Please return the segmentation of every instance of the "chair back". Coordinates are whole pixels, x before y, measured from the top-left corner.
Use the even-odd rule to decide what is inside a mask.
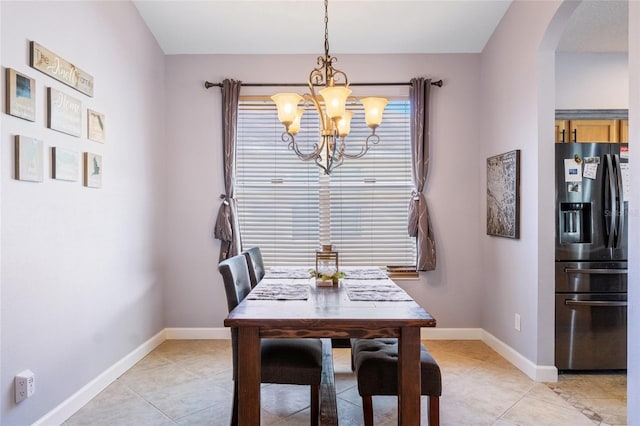
[[[263,259],[260,248],[258,247],[252,247],[242,252],[246,258],[247,263],[251,282],[251,287],[254,287],[261,281],[265,274],[265,271]]]
[[[251,289],[249,272],[246,260],[243,255],[236,255],[219,263],[218,268],[223,277],[228,307],[229,313],[247,296]]]
[[[251,290],[249,272],[246,260],[244,255],[241,254],[227,259],[219,263],[218,268],[223,278],[227,300],[229,313],[248,295]],[[236,378],[237,374],[237,368],[238,358],[237,354],[238,340],[238,330],[234,326],[231,330],[233,359],[233,377]]]

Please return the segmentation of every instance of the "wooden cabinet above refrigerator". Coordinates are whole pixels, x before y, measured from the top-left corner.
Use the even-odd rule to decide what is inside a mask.
[[[555,143],[569,143],[573,142],[584,143],[598,142],[621,143],[628,143],[628,110],[556,110],[555,133]]]

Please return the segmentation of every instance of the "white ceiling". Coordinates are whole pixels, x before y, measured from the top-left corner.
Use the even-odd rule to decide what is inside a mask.
[[[324,49],[324,6],[322,0],[212,0],[200,1],[178,0],[133,0],[136,7],[166,54],[321,54]],[[329,0],[329,41],[331,54],[363,53],[477,53],[481,51],[510,5],[510,0]],[[585,0],[574,13],[558,49],[562,51],[626,52],[628,37],[627,1],[607,0]]]

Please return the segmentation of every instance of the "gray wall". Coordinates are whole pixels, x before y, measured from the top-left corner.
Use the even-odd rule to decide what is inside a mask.
[[[556,58],[556,109],[629,109],[629,81],[628,58],[627,53],[557,53]]]
[[[315,64],[316,57],[309,55],[272,56],[218,55],[176,55],[167,58],[167,116],[168,157],[172,159],[166,168],[169,176],[166,235],[172,243],[168,247],[166,302],[166,323],[173,327],[220,327],[227,312],[221,277],[216,269],[219,244],[209,237],[219,204],[218,196],[223,190],[222,175],[220,111],[220,89],[203,89],[204,80],[218,82],[225,78],[233,78],[248,82],[303,82]],[[339,55],[340,66],[353,82],[408,82],[412,77],[421,76],[444,79],[444,87],[432,89],[432,144],[429,182],[425,191],[433,221],[438,252],[438,266],[436,271],[421,274],[421,279],[399,283],[419,302],[435,316],[440,327],[478,327],[481,289],[478,235],[484,233],[477,195],[481,190],[478,177],[482,164],[477,161],[480,144],[478,136],[479,110],[483,107],[479,100],[479,54],[452,54],[448,55]],[[406,96],[409,90],[372,88],[367,94],[385,93],[390,90]],[[247,88],[242,94],[259,94],[258,89]],[[273,92],[274,88],[265,88],[262,93]]]
[[[1,239],[2,325],[0,389],[3,425],[25,425],[34,422],[126,355],[164,328],[162,275],[159,265],[162,212],[160,203],[165,186],[163,170],[164,84],[164,56],[133,5],[128,2],[13,2],[1,1],[2,66],[14,68],[36,80],[36,122],[30,122],[5,114],[1,114]],[[102,154],[104,173],[102,189],[84,188],[81,180],[72,183],[50,179],[50,150],[51,146]],[[94,76],[95,96],[90,98],[30,67],[28,42],[36,41]],[[82,101],[83,111],[82,137],[76,138],[46,128],[46,87],[53,87]],[[17,134],[41,139],[45,146],[45,178],[43,184],[13,180],[13,137]],[[36,394],[18,405],[13,402],[13,376],[28,367],[36,375]],[[86,135],[86,107],[106,114],[106,144],[88,141]],[[3,68],[1,85],[4,99],[5,73]]]
[[[521,149],[521,235],[518,241],[481,235],[481,255],[483,263],[483,314],[480,326],[537,365],[553,365],[553,298],[553,111],[554,107],[553,62],[549,63],[549,54],[544,56],[544,69],[539,65],[541,43],[560,2],[540,2],[518,1],[511,5],[483,52],[481,67],[483,103],[492,107],[482,110],[482,144],[480,159],[515,149]],[[514,317],[517,312],[521,317],[521,331],[515,331]],[[486,207],[485,195],[480,192],[482,207],[481,219],[485,217]],[[480,176],[482,189],[486,184],[486,175]],[[541,104],[547,103],[546,111],[538,109]],[[539,346],[544,346],[545,350],[539,352]]]

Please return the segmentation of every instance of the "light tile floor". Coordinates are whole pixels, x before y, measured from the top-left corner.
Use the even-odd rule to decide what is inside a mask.
[[[481,341],[423,341],[441,367],[443,378],[443,394],[440,401],[441,425],[622,425],[626,424],[626,374],[561,375],[557,383],[538,383],[531,380]],[[171,340],[163,343],[65,422],[65,426],[86,425],[229,425],[232,398],[231,359],[230,340],[204,340],[182,341]],[[307,386],[262,385],[262,425],[309,425],[309,394]],[[355,377],[350,368],[350,349],[334,349],[334,364],[340,426],[362,425],[361,401],[357,391]],[[397,425],[395,397],[373,397],[375,425]],[[427,423],[427,398],[423,397],[423,424]]]

